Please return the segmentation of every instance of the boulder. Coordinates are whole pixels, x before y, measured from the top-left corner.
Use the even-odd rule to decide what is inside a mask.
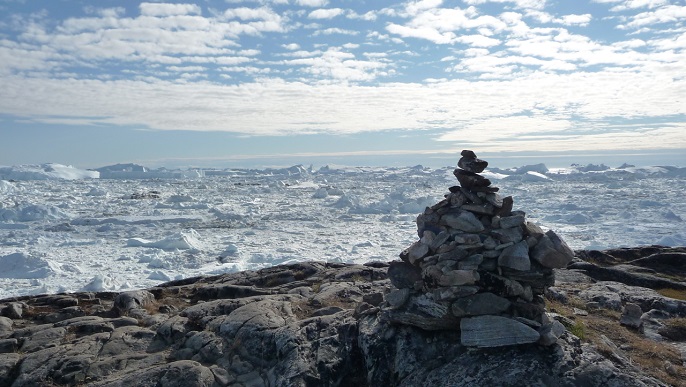
[[[640,306],[636,304],[632,303],[628,303],[624,305],[620,319],[620,324],[636,329],[640,329],[644,323],[641,319],[643,312]]]

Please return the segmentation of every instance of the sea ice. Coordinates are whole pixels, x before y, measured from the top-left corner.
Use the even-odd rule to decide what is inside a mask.
[[[45,278],[61,272],[59,265],[47,259],[33,255],[18,252],[0,257],[0,278],[17,278],[28,279]]]

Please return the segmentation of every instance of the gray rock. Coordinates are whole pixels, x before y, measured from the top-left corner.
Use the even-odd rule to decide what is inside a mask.
[[[129,374],[123,378],[110,382],[91,384],[92,386],[105,387],[126,387],[130,386],[149,387],[184,387],[188,386],[201,387],[211,387],[216,385],[214,374],[210,369],[197,362],[188,360],[181,360],[140,370]]]
[[[558,339],[566,332],[564,325],[556,320],[549,323],[544,325],[538,329],[540,336],[538,343],[545,346],[550,346],[557,343]]]
[[[489,292],[485,292],[457,299],[452,305],[451,312],[457,317],[471,316],[488,315],[497,315],[504,312],[510,307],[511,303],[509,300]]]
[[[526,221],[524,225],[524,234],[528,236],[532,236],[538,238],[544,235],[545,234],[541,227],[531,222]]]
[[[500,228],[507,229],[507,228],[518,227],[524,224],[525,220],[525,219],[524,215],[514,215],[510,216],[500,217]]]
[[[122,315],[127,314],[131,310],[145,307],[152,304],[155,300],[155,298],[153,294],[145,290],[136,290],[138,291],[133,291],[121,293],[114,299],[114,308]]]
[[[632,303],[628,303],[624,305],[620,319],[620,324],[636,329],[640,329],[643,324],[641,317],[643,313],[640,306],[636,304]]]
[[[492,215],[495,213],[496,209],[492,204],[488,203],[481,204],[463,204],[460,208],[466,211],[479,215]]]
[[[429,247],[433,251],[435,251],[441,246],[451,237],[450,233],[449,233],[445,231],[441,231],[440,233],[435,236]]]
[[[429,246],[419,241],[418,241],[408,248],[407,254],[409,263],[413,264],[422,258],[429,254]]]
[[[78,317],[85,316],[85,311],[78,306],[72,306],[66,307],[61,309],[55,313],[47,314],[44,319],[46,322],[50,322],[54,323]]]
[[[511,242],[513,243],[517,243],[521,241],[523,237],[523,233],[520,227],[516,226],[516,227],[496,229],[491,231],[491,235],[502,243],[507,243]]]
[[[454,286],[471,285],[479,280],[479,275],[476,270],[453,270],[449,272],[441,275],[438,279],[438,285],[446,287]]]
[[[462,244],[466,244],[468,245],[481,243],[480,235],[476,234],[472,234],[468,233],[464,234],[460,233],[461,234],[457,234],[453,235],[453,238],[457,243]]]
[[[5,353],[0,356],[0,385],[5,386],[11,386],[14,379],[12,375],[14,369],[15,369],[22,359],[22,355],[15,353]]]
[[[575,256],[573,252],[564,241],[551,230],[550,230],[543,235],[535,246],[532,252],[531,257],[540,263],[542,266],[550,268],[562,268],[567,266]]]
[[[484,248],[488,250],[492,250],[496,248],[497,247],[499,243],[494,239],[492,237],[488,236],[483,242]]]
[[[540,334],[532,328],[520,322],[509,318],[489,315],[475,317],[463,318],[460,323],[461,335],[461,343],[466,346],[484,347],[497,347],[522,344],[535,343],[540,339]]]
[[[458,270],[477,270],[482,262],[484,258],[482,254],[474,254],[458,262]]]
[[[0,353],[9,353],[17,351],[18,343],[17,339],[11,338],[9,339],[0,339]]]
[[[452,301],[457,299],[475,294],[479,291],[479,287],[475,286],[453,286],[449,287],[440,287],[433,289],[432,293],[434,298],[439,301]]]
[[[50,347],[53,347],[60,344],[67,333],[67,329],[63,328],[46,328],[48,329],[43,329],[23,338],[23,343],[20,349],[23,352],[33,352]]]
[[[388,269],[388,276],[393,286],[399,289],[406,288],[412,288],[415,282],[422,280],[422,273],[420,268],[404,261],[392,261]]]
[[[13,324],[13,322],[10,318],[2,316],[0,316],[0,336],[4,333],[13,331],[12,330]]]
[[[488,166],[488,162],[477,158],[474,152],[467,150],[463,150],[461,154],[462,156],[458,162],[458,167],[463,169],[469,172],[476,173],[481,173]]]
[[[403,306],[407,301],[410,295],[410,288],[403,288],[401,289],[397,289],[390,292],[386,294],[385,299],[389,304],[392,309],[397,309]]]
[[[482,231],[485,229],[483,225],[475,215],[470,212],[466,211],[461,211],[457,213],[449,213],[442,216],[440,220],[441,224],[445,225],[454,229],[470,233],[477,233]]]
[[[498,258],[498,265],[502,267],[506,267],[521,271],[528,271],[531,267],[528,251],[528,244],[524,241],[522,241],[504,249],[503,250]]]
[[[8,317],[11,319],[21,319],[23,312],[23,304],[16,302],[11,302],[4,307],[0,312],[1,315]]]

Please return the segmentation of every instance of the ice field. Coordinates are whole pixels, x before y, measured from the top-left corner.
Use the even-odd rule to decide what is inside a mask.
[[[114,290],[146,287],[174,279],[252,269],[299,261],[313,260],[362,263],[375,260],[388,261],[417,239],[415,220],[418,213],[441,199],[456,182],[451,167],[433,169],[419,166],[404,168],[340,167],[328,166],[317,169],[301,167],[259,170],[237,169],[193,171],[87,171],[56,164],[0,167],[0,298],[39,293]],[[531,165],[509,170],[488,169],[482,174],[500,188],[500,196],[514,196],[514,208],[525,211],[529,220],[558,233],[574,249],[597,249],[657,244],[671,246],[686,246],[686,167],[638,167],[609,168],[594,166],[549,170],[542,165]]]

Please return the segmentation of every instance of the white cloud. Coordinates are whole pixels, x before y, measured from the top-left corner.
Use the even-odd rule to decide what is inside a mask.
[[[675,22],[686,19],[686,6],[669,5],[657,9],[657,10],[649,12],[644,12],[633,16],[627,26],[633,28],[656,24],[660,23]]]
[[[479,15],[474,8],[462,9],[456,8],[452,9],[442,8],[422,8],[418,7],[419,10],[407,13],[412,16],[410,21],[404,25],[391,23],[386,26],[386,30],[391,33],[406,37],[425,39],[438,44],[451,44],[459,41],[457,31],[466,30],[488,30],[490,36],[493,31],[500,31],[507,27],[506,23],[499,19],[489,15]],[[494,42],[485,36],[480,42]]]
[[[318,30],[313,33],[313,36],[326,35],[338,34],[347,35],[358,35],[360,31],[354,30],[350,30],[338,28],[332,27],[334,28],[329,28],[321,30]]]
[[[417,0],[419,1],[408,2],[406,5],[405,10],[409,15],[414,16],[425,11],[439,7],[444,2],[441,0]]]
[[[434,28],[428,27],[421,27],[417,28],[413,27],[409,27],[391,23],[385,28],[391,33],[405,37],[418,38],[428,40],[437,44],[449,44],[454,42],[456,35],[451,32],[442,33]]]
[[[609,10],[616,12],[640,8],[647,8],[651,9],[656,8],[660,6],[666,5],[670,2],[667,0],[621,0],[619,5],[613,7]]]
[[[179,4],[157,3],[141,3],[139,6],[141,14],[144,16],[160,16],[193,15],[198,15],[202,13],[200,7],[194,4]]]
[[[267,7],[253,8],[242,7],[238,8],[232,8],[228,9],[224,12],[224,16],[228,19],[232,19],[237,18],[243,20],[263,20],[267,21],[280,22],[282,19],[280,15],[274,12],[274,11]]]
[[[471,5],[478,5],[488,3],[512,3],[516,8],[527,9],[527,8],[534,9],[544,9],[548,0],[463,0],[464,3]]]
[[[308,18],[315,19],[331,19],[344,13],[344,10],[339,8],[332,8],[328,9],[318,9],[313,11],[309,13]]]
[[[342,51],[337,48],[331,48],[318,56],[314,56],[298,59],[293,59],[282,62],[283,64],[291,66],[302,66],[302,71],[319,78],[329,78],[347,81],[367,81],[372,80],[384,74],[384,70],[388,65],[375,58],[370,58],[367,60],[360,60],[356,59],[354,54]]]
[[[296,43],[290,43],[288,44],[283,44],[282,47],[288,50],[290,50],[292,51],[300,49],[300,45]]]
[[[520,115],[512,115],[514,116],[488,118],[471,124],[466,125],[461,129],[447,132],[441,135],[436,139],[439,141],[461,141],[466,140],[484,143],[495,141],[501,142],[502,141],[515,140],[521,136],[528,134],[538,134],[542,133],[563,131],[572,128],[572,123],[566,119],[554,119],[546,117],[536,116],[533,117]]]
[[[463,35],[456,38],[455,41],[469,45],[473,47],[491,47],[499,45],[501,41],[497,39],[490,38],[486,36],[480,35]]]
[[[592,14],[583,14],[579,15],[575,14],[571,14],[569,15],[565,15],[558,19],[560,24],[571,26],[571,25],[585,26],[589,24],[592,18]]]
[[[327,0],[294,0],[295,4],[302,6],[315,7],[323,7],[327,5],[328,5],[329,1]]]
[[[372,10],[367,12],[363,14],[359,14],[351,10],[348,10],[347,14],[346,12],[346,17],[350,19],[357,19],[367,21],[373,21],[377,20],[378,16],[377,12]]]

